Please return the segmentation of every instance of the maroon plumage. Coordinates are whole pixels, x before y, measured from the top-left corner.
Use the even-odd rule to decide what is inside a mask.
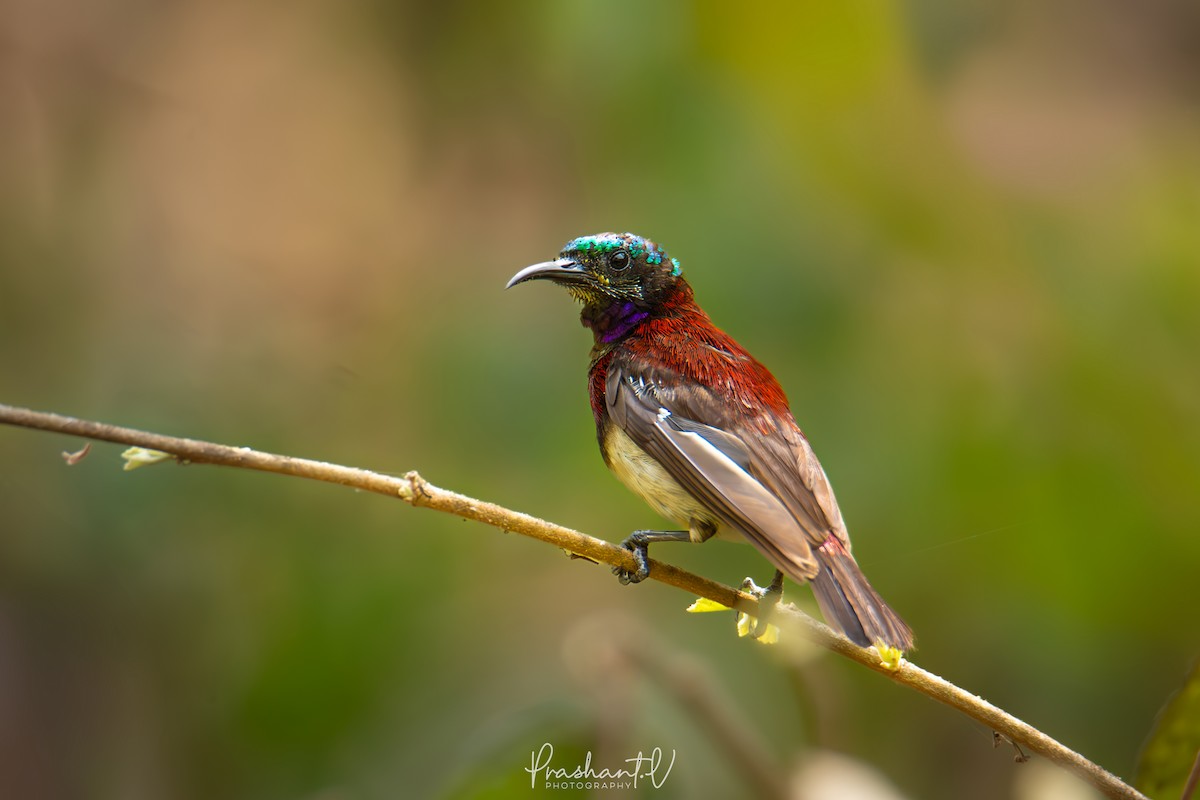
[[[654,243],[631,234],[601,234],[573,240],[556,261],[535,265],[515,275],[509,285],[544,277],[566,286],[585,305],[580,318],[595,336],[589,375],[589,393],[602,455],[612,471],[662,515],[688,527],[687,533],[637,532],[625,542],[643,562],[649,542],[674,539],[703,541],[714,535],[739,534],[753,543],[776,568],[797,582],[810,582],[825,618],[861,646],[878,643],[904,650],[912,648],[912,632],[870,586],[851,555],[848,535],[829,482],[791,413],[784,392],[769,371],[711,321],[697,303],[677,264]],[[635,573],[619,572],[625,582],[644,579],[645,567]]]

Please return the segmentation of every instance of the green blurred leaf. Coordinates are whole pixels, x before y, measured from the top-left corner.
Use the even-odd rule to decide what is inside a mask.
[[[125,461],[124,470],[128,471],[145,466],[157,464],[175,458],[172,454],[156,450],[139,447],[131,447],[122,452],[121,456]]]
[[[1198,660],[1183,686],[1169,701],[1160,713],[1156,727],[1143,750],[1138,767],[1137,789],[1152,797],[1177,798],[1182,796],[1185,783],[1200,751],[1200,662]]]

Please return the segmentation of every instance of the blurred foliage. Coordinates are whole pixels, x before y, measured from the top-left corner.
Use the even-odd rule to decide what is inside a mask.
[[[1185,797],[1185,788],[1192,770],[1200,763],[1200,662],[1196,663],[1181,688],[1170,699],[1160,713],[1151,736],[1139,758],[1137,773],[1137,787],[1149,797]]]
[[[1200,14],[1188,3],[872,2],[779,4],[748,9],[712,2],[264,2],[14,0],[0,9],[0,392],[5,402],[395,472],[418,467],[431,481],[614,539],[657,520],[602,468],[583,392],[588,339],[567,297],[544,286],[503,294],[506,278],[582,233],[628,229],[657,239],[679,259],[709,313],[777,373],[836,487],[866,573],[918,633],[920,663],[1002,706],[1120,774],[1129,775],[1159,707],[1197,653],[1196,577],[1200,569],[1200,113]],[[68,469],[59,454],[80,442],[6,428],[0,435],[0,787],[4,797],[339,798],[525,796],[530,752],[550,740],[569,764],[589,749],[615,761],[656,745],[677,750],[669,796],[737,797],[747,785],[722,750],[635,673],[617,698],[594,695],[572,660],[580,624],[600,609],[635,616],[667,645],[703,659],[785,769],[811,748],[837,749],[873,766],[911,798],[1011,798],[1020,771],[976,724],[832,658],[796,670],[735,634],[728,615],[685,615],[688,598],[659,585],[621,589],[606,572],[524,540],[342,490],[251,474],[167,465],[126,474],[108,445]],[[731,583],[768,572],[752,549],[718,543],[671,552],[677,563]]]

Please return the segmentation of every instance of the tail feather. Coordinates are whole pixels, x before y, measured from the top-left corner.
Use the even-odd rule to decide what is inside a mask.
[[[815,552],[821,564],[821,570],[811,582],[818,604],[827,622],[842,632],[858,645],[865,647],[880,643],[904,651],[912,650],[914,639],[911,629],[884,601],[869,583],[848,551],[840,546],[818,548]]]

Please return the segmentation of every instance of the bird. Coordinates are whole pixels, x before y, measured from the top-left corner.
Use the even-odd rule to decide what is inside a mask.
[[[609,470],[662,517],[681,526],[681,530],[635,530],[621,544],[633,553],[636,569],[613,568],[621,583],[637,583],[649,576],[648,545],[670,541],[700,543],[714,537],[750,541],[775,568],[774,580],[759,596],[779,604],[785,575],[797,583],[809,583],[825,620],[860,647],[883,646],[904,652],[913,649],[913,631],[870,585],[852,554],[848,532],[829,480],[791,412],[786,395],[772,373],[710,319],[697,303],[679,262],[655,242],[634,234],[608,232],[577,237],[566,244],[556,259],[524,267],[508,281],[506,288],[537,280],[556,283],[582,304],[580,320],[593,334],[587,385],[601,455]]]

